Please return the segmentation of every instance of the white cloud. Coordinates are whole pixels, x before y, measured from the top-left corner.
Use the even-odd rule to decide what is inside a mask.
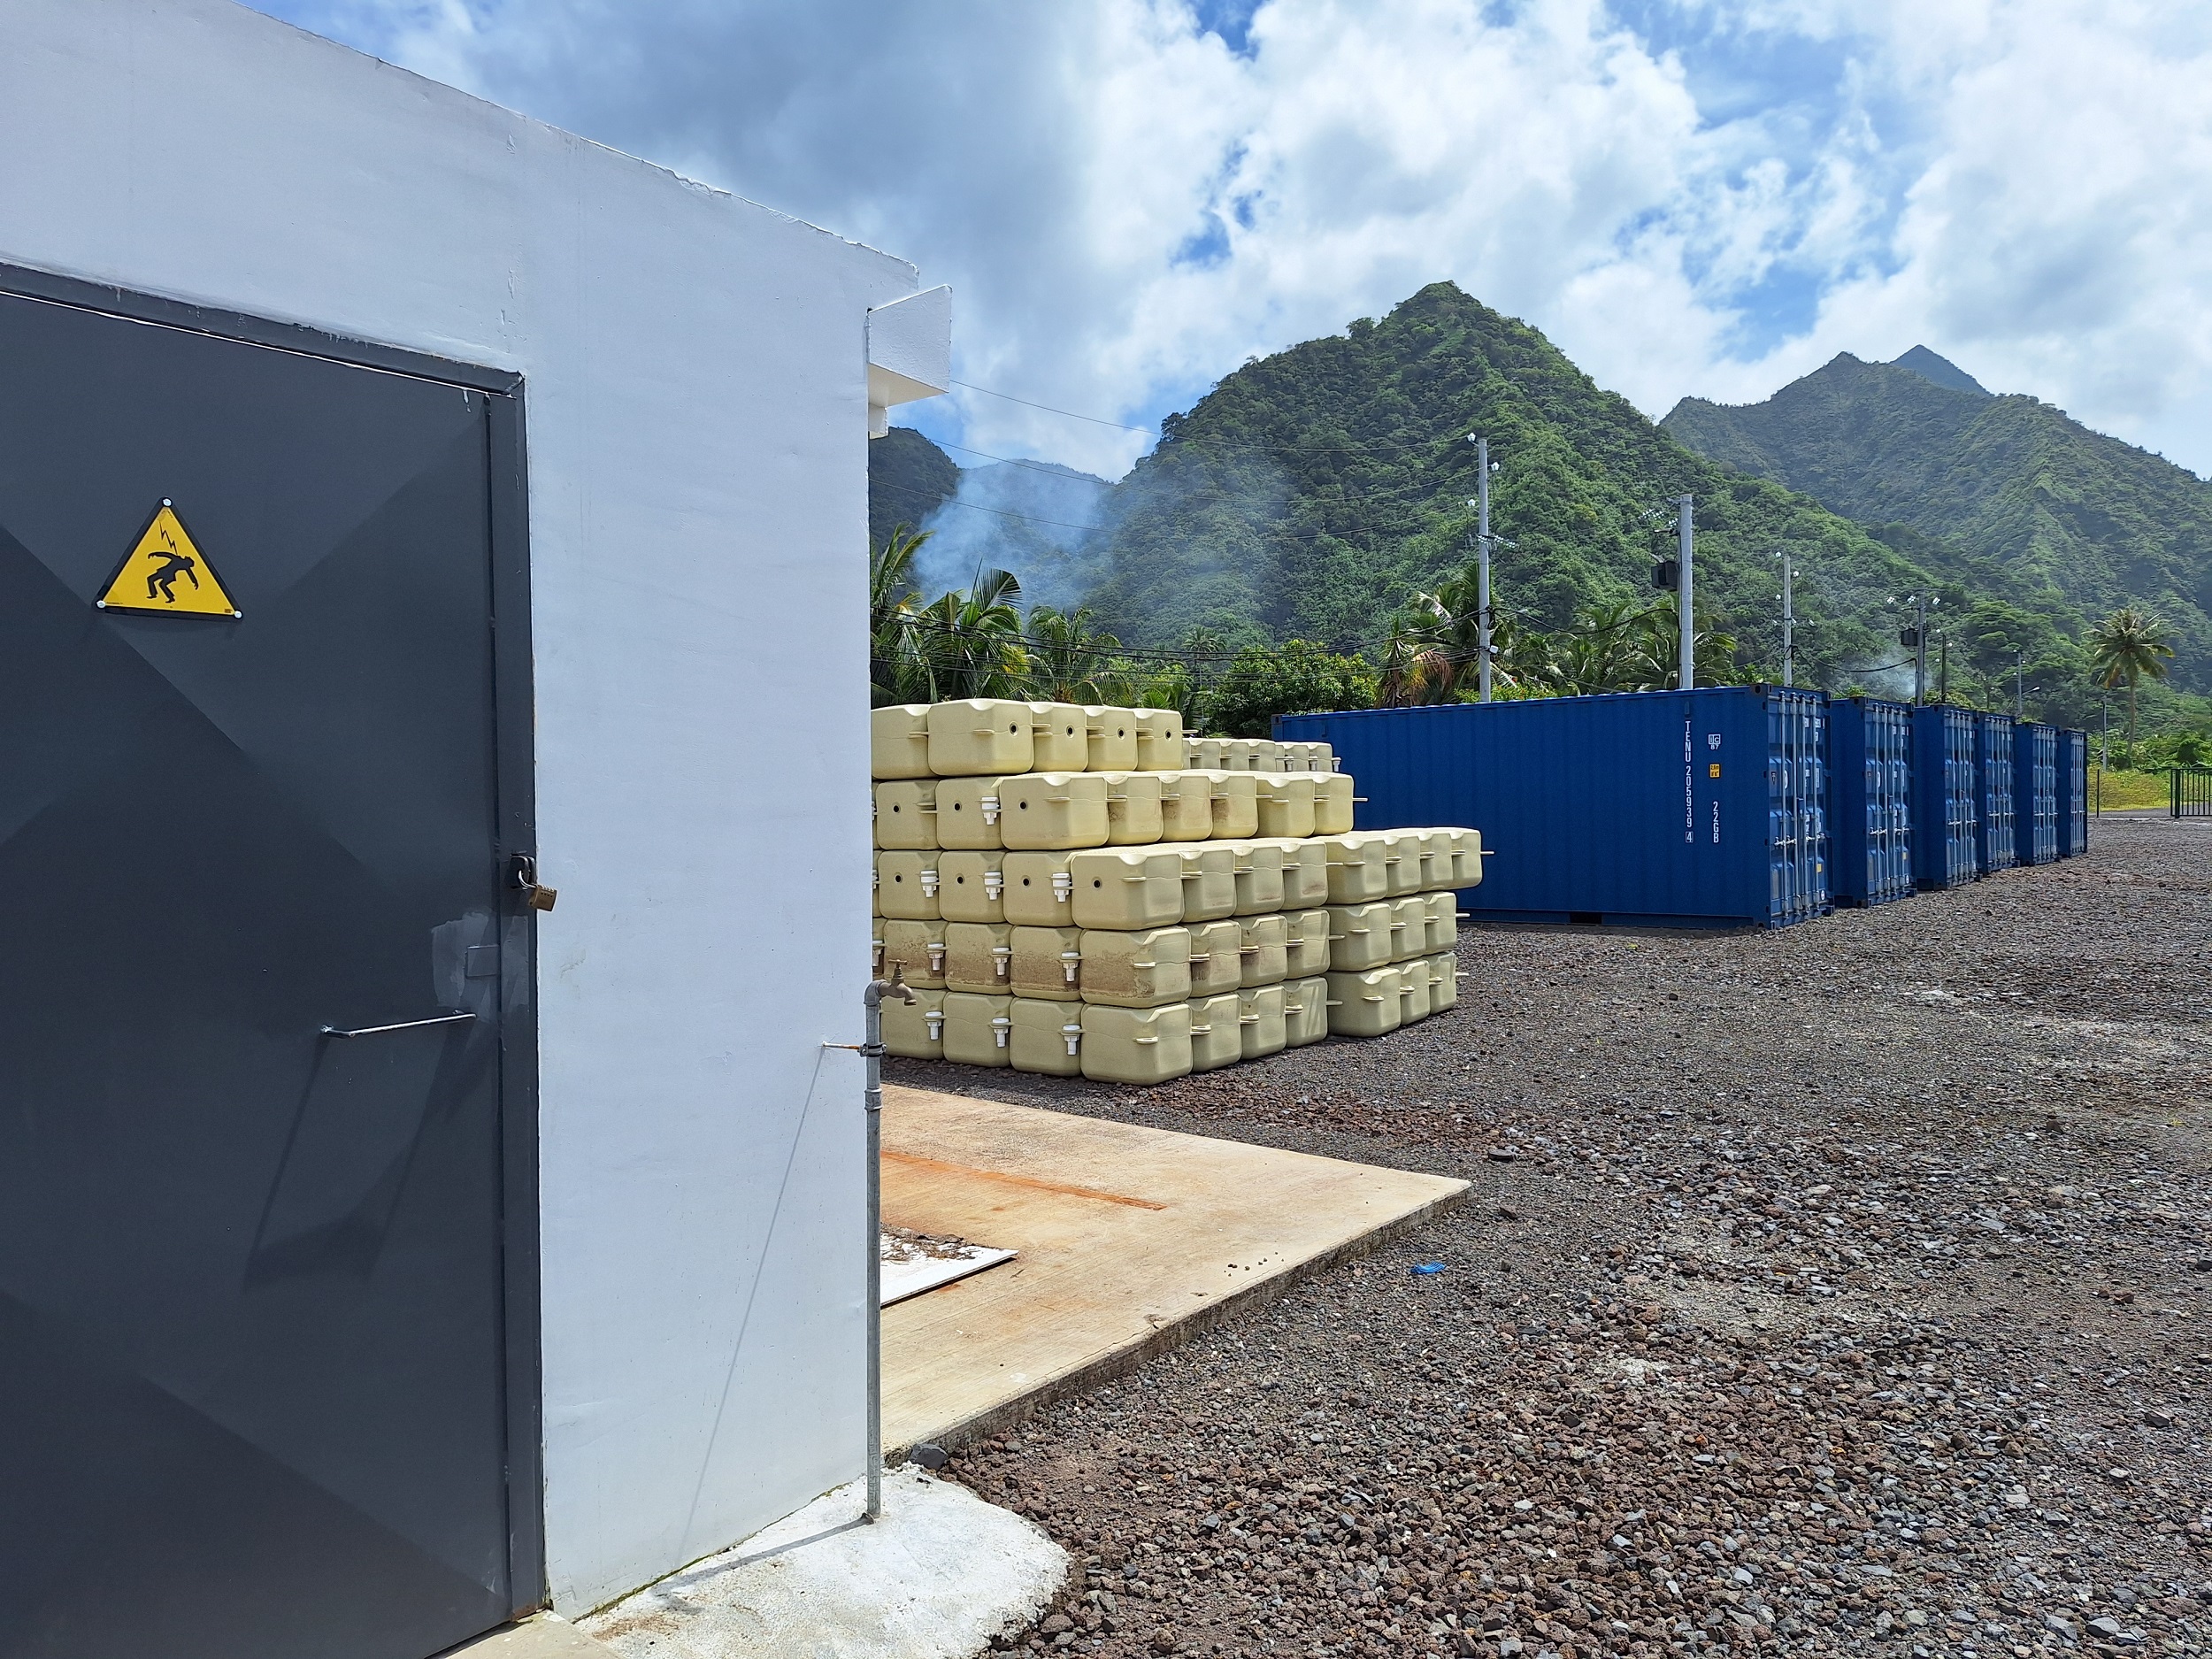
[[[1254,354],[1338,329],[1442,276],[1542,327],[1597,378],[1658,415],[1683,393],[1754,400],[1840,350],[1887,357],[1924,340],[1997,388],[2034,391],[2088,421],[2212,472],[2212,31],[2202,8],[2058,0],[1649,0],[1633,31],[1594,0],[1268,0],[1253,18],[1246,56],[1202,29],[1182,0],[1066,0],[923,6],[878,0],[264,0],[273,10],[576,130],[910,257],[957,290],[960,378],[1109,419],[1153,419]],[[959,434],[976,448],[1118,472],[1143,439],[964,393]]]

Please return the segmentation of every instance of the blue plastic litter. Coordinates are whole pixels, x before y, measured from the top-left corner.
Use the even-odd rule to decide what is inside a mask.
[[[1440,1274],[1445,1271],[1445,1265],[1442,1262],[1416,1263],[1411,1266],[1411,1272],[1417,1276],[1432,1276]]]

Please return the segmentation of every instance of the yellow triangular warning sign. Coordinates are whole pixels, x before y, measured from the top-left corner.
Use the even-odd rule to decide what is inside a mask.
[[[173,503],[165,498],[96,604],[99,609],[147,613],[235,617],[242,614],[176,513]]]

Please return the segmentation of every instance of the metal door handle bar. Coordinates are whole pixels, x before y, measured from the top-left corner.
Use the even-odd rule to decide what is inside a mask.
[[[434,1018],[363,1028],[342,1029],[326,1025],[320,1028],[320,1036],[335,1039],[349,1039],[459,1022],[472,1021],[478,1017],[473,1013],[465,1011],[443,1015]]]

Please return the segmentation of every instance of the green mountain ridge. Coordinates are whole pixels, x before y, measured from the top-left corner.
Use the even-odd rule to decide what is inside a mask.
[[[2212,485],[2154,455],[2087,428],[2032,396],[1992,394],[1924,347],[1890,365],[1868,363],[1845,353],[1758,404],[1734,407],[1685,397],[1661,424],[1664,431],[1717,465],[1799,491],[1855,521],[1913,532],[1919,557],[2001,572],[2025,605],[2053,618],[2078,640],[2085,623],[2130,602],[2157,611],[2175,632],[2174,685],[2185,690],[2212,690]],[[1962,386],[1930,374],[1921,357],[1957,375]]]
[[[1234,641],[1311,638],[1344,649],[1378,647],[1398,608],[1471,557],[1478,431],[1492,441],[1494,533],[1507,541],[1494,557],[1496,604],[1545,629],[1564,626],[1586,603],[1649,597],[1652,558],[1672,552],[1663,528],[1676,495],[1694,494],[1700,600],[1726,619],[1753,662],[1779,666],[1779,551],[1789,550],[1798,568],[1800,680],[1838,685],[1899,657],[1889,597],[1946,575],[2003,585],[2002,572],[1974,568],[1943,543],[1921,547],[1955,568],[1935,571],[1811,499],[1760,477],[1755,453],[1735,466],[1686,449],[1618,396],[1601,388],[1538,332],[1441,281],[1424,288],[1382,318],[1255,361],[1230,374],[1187,413],[1164,420],[1160,442],[1106,498],[1091,603],[1125,640],[1167,645],[1202,627]]]

